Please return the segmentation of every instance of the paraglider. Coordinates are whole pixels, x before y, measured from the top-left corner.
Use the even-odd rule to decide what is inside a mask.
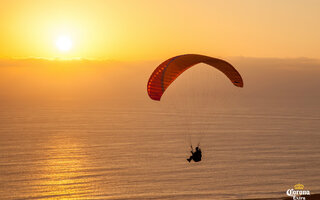
[[[220,59],[202,55],[194,54],[186,54],[173,57],[167,60],[162,63],[155,69],[151,75],[147,84],[147,92],[149,96],[152,100],[159,101],[167,89],[183,72],[192,67],[200,63],[204,63],[213,67],[220,71],[237,87],[243,87],[243,81],[241,76],[237,70],[229,63],[225,61]],[[192,154],[188,160],[189,162],[192,160],[196,162],[201,161],[202,155],[201,149],[198,147],[196,147],[195,151],[191,151]]]
[[[174,80],[186,70],[195,65],[200,63],[204,63],[209,65],[217,69],[226,75],[235,86],[239,87],[243,87],[243,81],[239,73],[232,65],[225,61],[220,59],[201,55],[193,54],[186,54],[184,55],[176,56],[165,61],[158,66],[154,71],[150,77],[147,86],[147,90],[148,94],[151,99],[159,101],[166,90]]]

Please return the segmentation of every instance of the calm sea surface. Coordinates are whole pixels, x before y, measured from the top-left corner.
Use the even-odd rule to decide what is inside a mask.
[[[0,199],[137,199],[233,199],[256,198],[277,198],[286,196],[286,191],[298,183],[303,184],[312,194],[320,192],[320,132],[320,121],[319,104],[299,106],[279,106],[269,105],[268,107],[243,105],[238,109],[224,108],[215,109],[192,117],[198,122],[191,129],[183,113],[161,110],[152,104],[148,105],[131,106],[124,103],[120,104],[57,102],[40,104],[2,104],[0,114]],[[189,142],[201,142],[203,153],[203,162],[189,164],[186,159],[189,155]],[[196,132],[205,124],[200,137]]]

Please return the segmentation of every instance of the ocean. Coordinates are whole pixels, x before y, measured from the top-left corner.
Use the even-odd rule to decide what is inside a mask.
[[[320,170],[319,150],[320,140],[320,117],[317,104],[300,107],[269,106],[269,109],[263,109],[259,106],[241,106],[241,109],[220,108],[192,118],[201,118],[201,122],[208,127],[201,133],[201,146],[203,153],[203,161],[196,163],[186,161],[190,153],[190,142],[200,142],[196,135],[197,130],[187,130],[187,121],[182,117],[183,113],[162,110],[154,104],[135,106],[118,103],[111,104],[97,103],[80,103],[60,101],[40,104],[2,104],[0,116],[1,123],[0,132],[0,195],[2,200],[17,199],[164,199],[239,199],[262,198],[280,198],[286,196],[286,191],[298,183],[302,184],[313,194],[320,192],[319,178]]]

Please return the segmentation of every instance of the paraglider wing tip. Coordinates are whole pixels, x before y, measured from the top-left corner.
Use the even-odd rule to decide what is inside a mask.
[[[243,82],[234,81],[233,83],[235,86],[243,88]]]
[[[159,101],[160,101],[161,97],[157,96],[153,96],[149,95],[149,96],[152,100]]]

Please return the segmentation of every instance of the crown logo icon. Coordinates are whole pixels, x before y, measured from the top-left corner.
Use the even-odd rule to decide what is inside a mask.
[[[304,189],[304,185],[300,184],[296,184],[295,186],[294,184],[294,189],[297,190],[303,190]]]

